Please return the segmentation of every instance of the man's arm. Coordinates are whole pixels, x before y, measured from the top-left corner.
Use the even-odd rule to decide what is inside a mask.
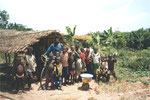
[[[46,54],[48,57],[49,54],[52,50],[53,45],[52,43],[48,49],[47,49]]]

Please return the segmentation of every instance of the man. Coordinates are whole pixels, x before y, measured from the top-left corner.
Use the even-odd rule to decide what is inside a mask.
[[[56,51],[57,52],[61,53],[63,45],[63,44],[59,42],[59,38],[57,37],[55,38],[55,42],[49,46],[49,47],[46,52],[47,57],[51,51],[52,52],[55,59],[56,55]]]

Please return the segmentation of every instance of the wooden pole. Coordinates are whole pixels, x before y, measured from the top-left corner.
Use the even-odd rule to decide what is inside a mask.
[[[5,57],[6,65],[8,63],[7,58],[7,53],[5,53]]]
[[[10,66],[10,53],[8,53],[8,62]]]
[[[18,55],[17,54],[17,53],[14,54],[14,58],[13,63],[15,67],[16,65],[16,59]]]

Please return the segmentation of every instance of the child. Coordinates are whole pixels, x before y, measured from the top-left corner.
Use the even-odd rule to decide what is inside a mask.
[[[92,69],[92,56],[90,52],[90,49],[88,47],[86,50],[86,61],[87,73],[92,74],[93,70]]]
[[[65,80],[64,83],[64,85],[66,85],[69,73],[68,60],[69,56],[68,58],[68,51],[67,53],[68,49],[65,45],[65,47],[63,47],[63,50],[60,55],[61,62],[63,67],[62,71],[62,75]]]
[[[75,63],[75,58],[72,52],[71,51],[69,58],[69,70],[71,77],[71,82],[74,83],[75,79],[75,71],[76,73],[75,68],[76,68]]]
[[[101,66],[102,66],[108,69],[108,67],[107,56],[105,55],[106,56],[101,56]]]
[[[94,51],[92,55],[93,61],[93,68],[95,80],[96,80],[96,71],[99,67],[100,59],[100,54],[96,51],[98,51],[98,47],[97,49],[95,46]]]
[[[108,61],[107,59],[108,65],[108,70],[109,70],[111,75],[113,75],[113,76],[117,81],[117,79],[114,69],[114,63],[117,61],[115,57],[112,57],[112,55],[108,55]]]
[[[60,62],[60,57],[56,57],[56,61],[54,65],[54,69],[55,77],[55,86],[58,87],[60,88],[58,89],[61,89],[62,83],[62,64]],[[57,85],[57,81],[59,80],[59,86]]]
[[[101,79],[103,82],[107,82],[109,78],[108,64],[107,61],[107,56],[102,56],[101,54],[101,65],[98,75],[98,84]]]
[[[79,82],[80,81],[81,83],[81,79],[80,75],[82,71],[82,59],[79,57],[78,56],[76,63],[76,81]],[[79,50],[78,52],[79,56],[81,53]]]
[[[36,70],[37,65],[35,60],[35,56],[32,54],[33,50],[33,48],[32,47],[28,47],[27,50],[26,54],[25,54],[26,68],[26,69],[28,73],[28,78],[27,78],[29,90],[31,89],[31,85],[33,78],[33,72],[37,71]]]
[[[25,72],[23,64],[18,64],[15,77],[16,81],[16,92],[20,91],[19,90],[19,85],[21,85],[23,93],[24,91],[24,84]]]
[[[47,91],[49,82],[51,79],[51,89],[54,89],[54,79],[53,81],[54,77],[54,64],[52,63],[54,63],[53,59],[53,55],[51,54],[50,53],[49,59],[47,64],[46,77],[46,81],[45,88]]]
[[[85,72],[86,71],[85,67],[86,69],[85,58],[85,52],[83,48],[81,48],[80,58],[82,59],[82,66],[83,64],[82,72]]]

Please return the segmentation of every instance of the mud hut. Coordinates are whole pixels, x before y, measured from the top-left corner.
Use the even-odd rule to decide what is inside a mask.
[[[55,37],[59,37],[60,38],[60,42],[64,44],[65,44],[61,35],[58,31],[54,30],[38,31],[23,31],[7,30],[0,30],[0,53],[5,53],[6,63],[10,62],[10,54],[14,56],[14,63],[15,61],[15,57],[19,54],[25,53],[24,52],[24,51],[27,47],[32,46],[34,50],[33,52],[36,58],[36,61],[39,69],[42,65],[43,67],[43,64],[41,60],[41,56],[47,49],[50,45],[51,44],[55,41]],[[7,54],[8,56],[9,59],[7,59]]]

